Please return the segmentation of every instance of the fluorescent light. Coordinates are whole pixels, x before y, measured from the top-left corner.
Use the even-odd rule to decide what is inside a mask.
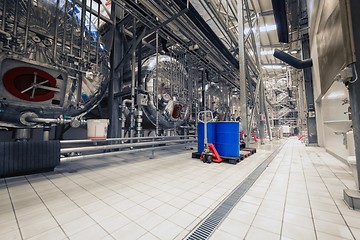
[[[273,49],[269,50],[263,50],[259,53],[262,55],[273,55],[274,51]]]
[[[294,50],[290,52],[292,53],[290,54],[295,54],[299,51],[296,50]]]
[[[268,31],[276,30],[277,28],[275,24],[274,25],[270,25],[260,26],[260,32],[270,32]]]
[[[260,26],[259,30],[261,31],[259,32],[267,32],[272,31],[277,29],[277,27],[274,23],[274,25],[270,25]],[[244,34],[246,35],[250,32],[250,28],[245,28],[244,30]],[[252,28],[252,30],[255,34],[256,31],[256,28]]]
[[[263,65],[262,68],[265,69],[274,69],[272,70],[278,69],[282,69],[283,67],[283,65]]]

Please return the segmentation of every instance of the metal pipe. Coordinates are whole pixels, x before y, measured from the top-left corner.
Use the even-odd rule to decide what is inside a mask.
[[[264,101],[264,111],[266,122],[267,128],[268,130],[269,140],[272,141],[272,133],[271,126],[270,124],[268,111],[266,105],[266,101]]]
[[[159,46],[159,40],[158,29],[156,32],[156,71],[155,84],[154,88],[155,87],[154,91],[155,95],[154,100],[155,100],[156,114],[156,127],[155,125],[156,131],[156,136],[160,135],[159,134],[159,116],[158,99],[158,78],[159,74],[158,72],[159,66],[158,68],[159,62],[159,54],[158,50]]]
[[[6,11],[7,5],[7,0],[4,0],[3,3],[3,7],[2,18],[2,22],[1,27],[2,31],[6,32],[5,31],[5,25],[6,19],[6,15],[7,9]]]
[[[277,49],[275,49],[273,56],[296,68],[297,69],[303,69],[308,68],[313,66],[313,63],[311,58],[303,60],[298,59],[289,54]]]
[[[99,63],[99,51],[100,41],[100,37],[98,34],[96,44],[96,62],[95,67],[96,65],[95,71],[98,71],[97,66],[98,61]],[[97,17],[97,29],[100,29],[100,5],[98,2]],[[114,19],[116,19],[116,13],[114,12],[115,13],[111,13],[114,14]],[[113,10],[115,11],[115,7],[112,7],[112,12]],[[115,24],[117,23],[113,22],[114,25],[117,25]],[[114,2],[115,1],[112,1],[112,5]]]
[[[69,14],[65,11],[64,10],[63,19],[64,22],[63,27],[63,32],[62,47],[62,53],[65,53],[66,37],[67,29],[66,25],[67,21],[67,14]],[[64,9],[67,9],[68,1],[69,0],[66,0],[65,3]]]
[[[54,61],[56,64],[57,60],[56,62],[57,53],[57,49],[58,33],[58,24],[59,26],[58,22],[59,8],[59,4],[60,0],[57,0],[56,4],[55,21],[54,39],[54,43],[53,43],[54,45],[53,52]]]
[[[14,23],[13,32],[15,39],[17,35],[18,16],[19,0],[16,0],[15,4],[15,8],[14,12],[15,10]],[[30,10],[29,8],[28,10]]]
[[[72,4],[72,13],[71,20],[72,18],[71,25],[71,34],[70,39],[71,37],[70,42],[70,55],[74,54],[73,53],[73,49],[74,37],[75,19],[74,17],[75,9],[75,1],[73,1]]]
[[[61,140],[60,143],[63,144],[83,143],[105,142],[110,141],[124,141],[132,139],[137,140],[145,140],[154,139],[152,140],[159,139],[174,139],[180,138],[180,139],[185,137],[187,138],[191,138],[191,137],[195,138],[198,136],[196,135],[187,135],[185,136],[160,136],[142,137],[124,138],[116,138],[98,139],[89,139],[71,140]]]
[[[147,151],[151,150],[152,151],[160,149],[168,148],[173,147],[180,146],[180,144],[176,144],[176,145],[163,146],[147,148],[135,149],[112,152],[109,152],[93,154],[84,155],[78,156],[68,157],[64,157],[59,160],[62,162],[72,160],[83,160],[88,158],[97,157],[102,157],[107,156],[118,155],[124,153],[131,153]]]
[[[47,123],[47,124],[51,123],[60,124],[61,120],[62,121],[61,119],[57,118],[58,119],[46,118],[31,117],[27,117],[26,120],[27,121],[37,123]],[[62,120],[66,121],[70,122],[70,120],[66,120],[64,119]]]
[[[259,104],[259,123],[259,127],[260,143],[263,144],[264,144],[265,130],[265,126],[264,121],[265,123],[264,116],[264,106],[265,108],[264,99],[264,90],[263,81],[260,81],[260,85]]]
[[[25,28],[24,49],[24,53],[28,52],[27,51],[28,40],[29,34],[29,26],[31,7],[31,1],[28,0],[27,8],[26,10],[27,12],[26,17]]]
[[[133,21],[133,36],[132,57],[131,69],[132,73],[131,82],[131,99],[130,118],[130,137],[134,137],[135,120],[134,116],[135,112],[135,94],[136,74],[136,68],[135,70],[136,62],[136,19],[134,16]]]
[[[156,141],[149,142],[131,143],[117,144],[111,145],[97,146],[83,147],[65,148],[60,151],[61,154],[75,152],[87,152],[91,151],[104,150],[120,148],[133,147],[140,147],[157,145],[161,144],[174,143],[178,143],[189,142],[198,141],[195,139],[181,139],[179,140]]]
[[[245,49],[244,34],[244,21],[243,10],[244,12],[243,0],[238,0],[237,8],[238,18],[238,26],[239,38],[238,36],[239,41],[238,46],[239,44],[239,66],[240,98],[240,109],[241,123],[243,126],[242,128],[244,132],[244,136],[248,136],[248,137],[244,137],[244,141],[247,147],[249,143],[249,128],[249,127],[247,119],[247,93],[246,74],[245,67],[246,69],[245,58],[245,52],[244,54]]]
[[[85,37],[84,39],[85,34],[85,30],[86,10],[86,1],[88,0],[82,0],[81,6],[82,10],[81,9],[80,36],[80,46],[79,55],[78,57],[82,60],[84,60],[85,53],[84,51],[84,47]],[[82,98],[82,91],[83,77],[84,77],[83,73],[79,73],[78,76],[77,99],[77,103],[80,103]],[[83,72],[83,68],[81,63],[79,63],[79,70],[82,70]]]

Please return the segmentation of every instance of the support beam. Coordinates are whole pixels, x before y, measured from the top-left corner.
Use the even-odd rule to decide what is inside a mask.
[[[351,16],[355,47],[355,54],[357,57],[354,67],[357,72],[356,77],[353,82],[348,85],[349,90],[349,94],[352,117],[353,130],[354,134],[355,152],[358,176],[358,181],[360,184],[360,123],[360,96],[359,92],[360,86],[359,74],[360,70],[360,30],[359,32],[360,24],[359,14],[360,8],[360,2],[357,0],[351,0]],[[360,187],[358,186],[357,190],[360,191]]]
[[[249,144],[249,137],[248,127],[249,129],[247,118],[247,93],[246,74],[245,57],[245,53],[244,30],[244,7],[243,0],[238,0],[237,5],[238,20],[239,44],[239,65],[240,97],[240,111],[241,123],[241,127],[244,132],[244,140],[247,147]]]
[[[308,140],[309,144],[316,144],[318,143],[317,132],[316,122],[315,111],[315,106],[313,88],[312,70],[311,68],[307,68],[303,70],[304,74],[305,91],[306,97],[307,106],[308,114],[307,118]],[[303,36],[302,42],[302,46],[303,58],[306,59],[310,58],[310,51],[309,34],[308,36],[307,34]]]

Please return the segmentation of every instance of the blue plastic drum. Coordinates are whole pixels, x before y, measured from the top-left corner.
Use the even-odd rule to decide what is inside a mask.
[[[217,122],[216,125],[216,148],[220,156],[231,157],[239,157],[240,155],[240,123],[238,122]]]
[[[216,123],[214,122],[208,122],[207,125],[207,137],[208,143],[211,143],[215,145],[216,135]],[[204,147],[204,123],[200,122],[198,124],[198,152],[200,153],[203,151]]]

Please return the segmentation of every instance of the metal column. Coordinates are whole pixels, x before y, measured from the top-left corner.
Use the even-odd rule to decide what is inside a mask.
[[[355,152],[357,168],[358,176],[358,181],[360,184],[360,123],[360,96],[359,92],[360,86],[360,81],[358,77],[360,70],[360,30],[359,32],[360,24],[360,20],[358,15],[360,10],[360,2],[357,0],[351,0],[351,16],[353,32],[354,37],[355,49],[355,53],[357,57],[356,61],[354,65],[354,68],[356,72],[355,79],[348,85],[350,102],[352,118],[353,130],[354,134]],[[360,187],[358,185],[358,191],[360,191]]]
[[[309,144],[316,144],[318,143],[317,132],[316,122],[315,111],[315,103],[314,99],[313,88],[312,69],[310,68],[306,68],[303,70],[304,74],[305,91],[306,97],[307,107],[308,113],[307,120],[308,138]],[[310,52],[309,35],[305,34],[303,37],[302,41],[302,45],[303,59],[308,59],[312,56],[310,56]]]
[[[265,110],[264,111],[265,106],[264,99],[264,88],[263,81],[260,81],[258,84],[260,85],[259,96],[259,127],[260,143],[263,144],[264,144],[265,130],[265,120],[264,116]]]
[[[124,48],[122,38],[123,34],[122,29],[123,27],[119,30],[118,26],[116,26],[116,18],[115,9],[117,8],[116,4],[112,4],[111,9],[112,19],[114,24],[112,27],[112,47],[110,59],[111,69],[110,81],[109,85],[108,94],[109,118],[110,122],[108,136],[112,138],[120,137],[122,131],[119,119],[120,113],[119,105],[121,100],[117,97],[115,97],[115,93],[120,92],[123,73],[123,67],[116,73],[115,69],[119,62],[123,58]],[[120,17],[123,17],[123,10],[119,9],[121,12]]]
[[[240,113],[242,130],[244,131],[244,136],[244,140],[247,147],[249,143],[249,138],[245,136],[248,136],[248,132],[247,109],[247,92],[246,77],[246,73],[245,68],[246,70],[245,61],[245,53],[244,30],[244,13],[243,15],[244,7],[243,0],[239,0],[237,5],[238,23],[239,41],[238,46],[239,44],[239,54],[238,52],[239,60],[239,67],[240,73],[239,71],[240,91]]]

